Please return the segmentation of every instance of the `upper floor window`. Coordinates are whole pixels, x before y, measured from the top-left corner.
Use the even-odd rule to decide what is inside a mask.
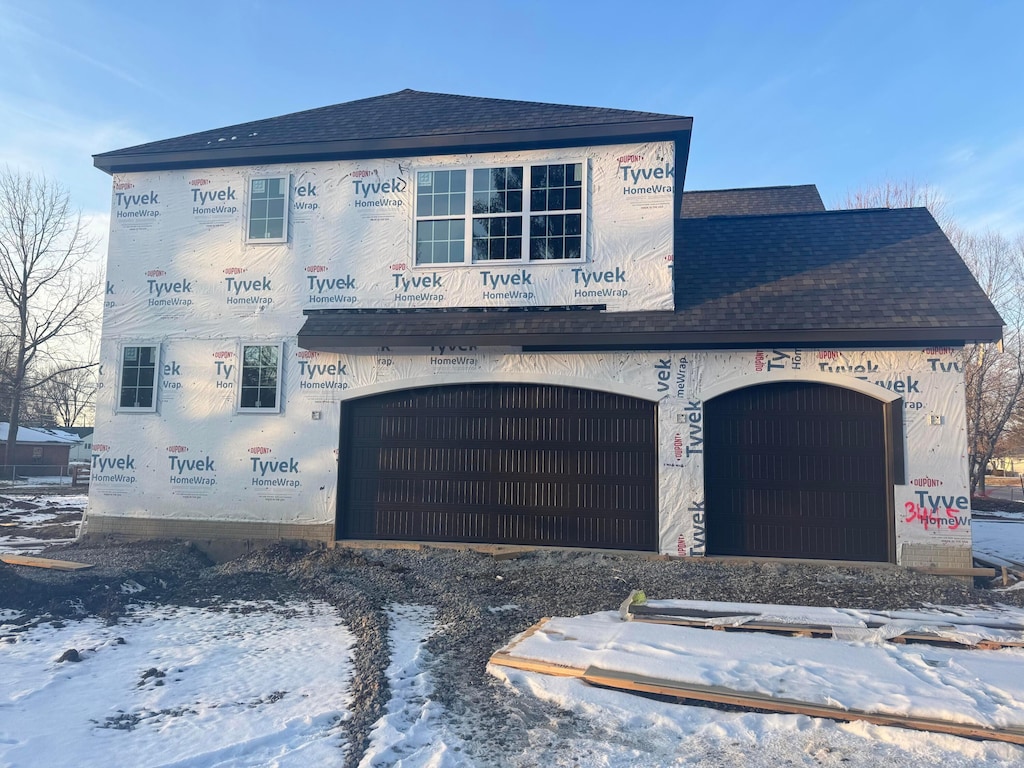
[[[266,345],[244,344],[242,348],[240,378],[241,376],[239,410],[246,411],[278,412],[280,408],[281,345],[277,344]]]
[[[289,185],[289,176],[256,178],[250,179],[248,207],[248,242],[286,242],[288,229]]]
[[[467,252],[472,263],[521,260],[582,259],[585,253],[584,226],[584,167],[581,162],[527,166],[421,171],[417,175],[415,264],[458,264],[467,262]],[[467,191],[467,174],[472,188]]]
[[[155,345],[123,346],[121,352],[118,405],[118,411],[154,412],[156,408],[157,373],[159,364],[159,347]]]

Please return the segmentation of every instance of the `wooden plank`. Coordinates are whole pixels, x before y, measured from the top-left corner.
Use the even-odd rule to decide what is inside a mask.
[[[511,655],[514,648],[538,631],[543,631],[544,626],[550,621],[550,617],[544,617],[517,636],[508,644],[494,653],[489,660],[490,664],[556,676],[580,677],[585,669]]]
[[[584,674],[585,669],[511,655],[503,651],[497,651],[490,658],[489,663],[499,666],[556,676],[579,678]]]
[[[833,634],[833,628],[822,625],[803,625],[752,621],[737,625],[709,624],[703,619],[689,619],[681,617],[666,617],[648,615],[634,617],[632,621],[722,631],[757,632],[761,631],[776,634],[785,634],[800,637],[831,638]],[[915,631],[888,638],[888,642],[899,643],[913,642],[937,645],[954,645],[970,649],[994,650],[1011,647],[1024,647],[1024,640],[1010,640],[984,639],[974,643],[965,642],[925,631]],[[955,629],[954,625],[943,625],[951,629]]]
[[[877,628],[885,626],[895,621],[906,621],[946,628],[960,626],[974,626],[1011,631],[1024,631],[1024,624],[1001,621],[987,621],[977,618],[954,615],[936,615],[931,619],[926,615],[905,616],[895,611],[864,611],[871,617],[864,622],[868,628]],[[701,619],[704,624],[709,619],[744,617],[750,616],[753,620],[737,626],[746,626],[757,621],[758,614],[748,612],[714,611],[681,607],[657,607],[649,605],[631,605],[628,610],[635,617],[641,615],[669,616],[690,619]],[[832,624],[816,624],[788,623],[781,621],[775,623],[781,626],[791,626],[803,628],[819,628],[826,631],[831,629]]]
[[[985,568],[975,567],[963,568],[920,566],[922,567],[910,567],[910,570],[933,575],[994,577],[996,573],[994,568]]]
[[[719,703],[768,711],[811,716],[843,721],[864,721],[879,725],[885,725],[1024,745],[1024,727],[1006,727],[998,729],[982,725],[958,723],[930,718],[868,712],[771,696],[759,693],[738,691],[721,687],[679,682],[603,669],[592,666],[586,669],[582,677],[585,682],[602,687],[668,696],[683,699]]]
[[[94,568],[94,564],[89,564],[30,556],[26,556],[11,554],[1,554],[0,561],[10,564],[59,570],[72,571]]]

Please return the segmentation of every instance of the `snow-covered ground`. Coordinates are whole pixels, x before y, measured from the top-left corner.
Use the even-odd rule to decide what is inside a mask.
[[[206,609],[141,604],[113,627],[94,618],[15,629],[16,613],[0,612],[0,766],[237,766],[342,765],[347,750],[342,723],[347,718],[353,637],[333,607],[319,602],[249,603]],[[523,720],[529,749],[474,762],[433,695],[432,663],[424,642],[440,628],[433,607],[394,604],[388,613],[391,662],[386,671],[392,698],[372,732],[361,768],[478,765],[630,767],[680,765],[721,766],[1015,766],[1024,764],[1024,747],[859,723],[845,724],[797,715],[769,715],[682,705],[591,687],[581,681],[493,667],[491,672],[526,702],[536,697],[566,711],[556,726],[542,718]],[[789,638],[626,623],[613,613],[555,619],[534,641],[569,663],[615,666],[655,676],[694,680],[870,708],[1003,725],[1024,723],[1024,650],[976,651],[884,644],[879,632],[848,632],[844,640]],[[31,536],[27,523],[45,525],[54,519],[46,508],[84,503],[84,497],[39,496],[30,508],[0,508],[0,522],[16,522],[17,540],[0,526],[0,550],[25,552]],[[974,533],[979,551],[1024,562],[1024,521],[975,520]],[[864,612],[776,606],[772,615],[801,614],[806,620],[854,626],[866,618]],[[1024,610],[1008,609],[990,613],[958,609],[943,616],[962,625],[993,620],[1024,625]],[[81,662],[57,661],[72,647],[81,653]],[[912,622],[922,614],[889,617]]]

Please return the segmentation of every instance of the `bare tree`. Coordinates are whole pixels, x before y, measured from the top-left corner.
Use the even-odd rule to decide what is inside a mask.
[[[51,415],[57,426],[73,427],[79,419],[91,413],[94,409],[96,390],[96,376],[94,370],[85,368],[63,370],[50,377],[37,390],[37,402],[39,407]]]
[[[956,244],[961,255],[1003,317],[1004,330],[1001,344],[973,344],[965,346],[961,354],[965,380],[968,428],[968,441],[972,494],[984,494],[986,471],[1007,428],[1020,418],[1020,409],[1024,402],[1024,235],[1012,242],[999,233],[989,233],[979,236],[960,232]]]
[[[25,174],[6,168],[0,174],[0,348],[9,348],[11,360],[5,378],[10,394],[8,420],[10,424],[6,455],[7,464],[12,464],[23,401],[27,394],[65,372],[92,367],[93,362],[74,359],[70,344],[95,326],[97,305],[101,289],[97,273],[88,262],[95,244],[85,232],[80,215],[71,210],[69,193],[63,186],[44,177]],[[45,375],[32,376],[32,371],[45,368]]]
[[[960,231],[946,199],[939,191],[932,187],[919,184],[913,180],[887,180],[879,184],[850,192],[834,206],[843,209],[892,208],[926,207],[951,241]]]

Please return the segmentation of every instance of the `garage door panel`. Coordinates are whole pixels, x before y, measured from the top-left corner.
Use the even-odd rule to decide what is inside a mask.
[[[344,469],[339,497],[339,531],[348,538],[411,538],[428,540],[481,541],[654,549],[657,535],[656,453],[653,403],[604,392],[530,384],[473,384],[406,391],[345,403],[343,414],[342,456]]]
[[[708,551],[713,554],[822,558],[883,561],[888,559],[888,496],[883,404],[861,393],[822,384],[806,382],[780,382],[733,391],[705,404],[706,439],[705,475]]]

